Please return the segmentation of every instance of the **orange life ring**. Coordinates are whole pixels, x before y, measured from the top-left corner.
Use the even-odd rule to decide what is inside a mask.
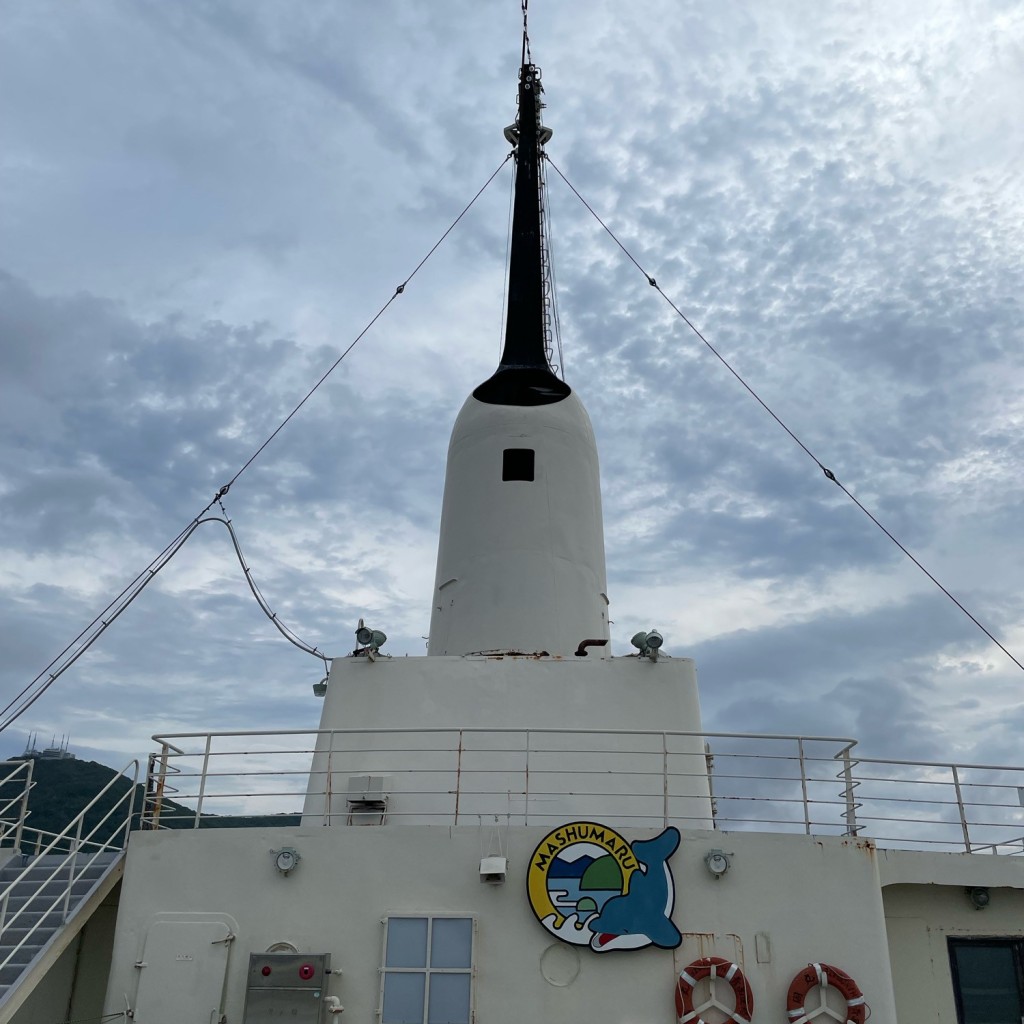
[[[817,986],[832,986],[846,999],[847,1009],[847,1024],[864,1024],[867,1012],[867,1006],[863,995],[856,982],[845,972],[831,965],[820,963],[811,963],[794,978],[789,988],[787,1000],[787,1008],[790,1024],[806,1024],[810,1019],[805,1014],[805,1000],[811,989]]]
[[[737,964],[719,957],[704,957],[692,963],[680,972],[675,991],[675,1005],[680,1024],[707,1024],[698,1014],[693,1005],[693,992],[697,983],[706,978],[721,978],[729,984],[735,996],[735,1007],[731,1017],[735,1024],[750,1024],[754,1008],[752,988]]]

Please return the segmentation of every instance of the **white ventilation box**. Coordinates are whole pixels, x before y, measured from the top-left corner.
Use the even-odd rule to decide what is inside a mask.
[[[347,824],[385,824],[389,795],[390,777],[377,775],[357,775],[349,777],[347,799],[348,811]]]

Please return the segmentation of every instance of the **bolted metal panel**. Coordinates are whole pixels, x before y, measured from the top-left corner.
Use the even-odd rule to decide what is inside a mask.
[[[250,953],[243,1024],[275,1024],[285,1019],[292,1024],[320,1024],[326,993],[326,985],[330,969],[330,954],[280,953]]]

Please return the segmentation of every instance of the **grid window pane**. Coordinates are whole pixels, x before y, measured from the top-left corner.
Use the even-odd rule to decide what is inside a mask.
[[[437,918],[432,921],[431,960],[430,967],[435,968],[470,968],[472,951],[472,918]]]
[[[413,968],[426,966],[427,928],[428,922],[427,918],[390,918],[388,922],[387,935],[387,949],[385,967]]]
[[[428,1024],[469,1024],[470,1004],[470,973],[431,973]]]
[[[1019,989],[1015,950],[1010,944],[986,945],[981,942],[953,946],[957,969],[957,978],[963,1013],[963,1024],[1020,1024],[1024,1010]]]
[[[382,1024],[422,1024],[425,987],[425,974],[411,972],[391,973],[385,973]]]

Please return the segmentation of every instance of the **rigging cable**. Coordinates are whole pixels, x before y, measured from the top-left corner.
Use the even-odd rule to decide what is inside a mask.
[[[248,583],[260,606],[285,638],[308,653],[326,661],[325,654],[308,645],[280,623],[259,592],[244,561],[229,520],[206,516],[216,503],[220,505],[232,486],[300,410],[396,299],[473,206],[511,157],[509,153],[435,243],[363,329],[276,428],[188,525],[91,620],[0,712],[0,732],[4,731],[27,711],[98,639],[135,600],[155,577],[180,550],[200,525],[210,521],[220,521],[227,525]]]
[[[896,537],[836,476],[762,398],[661,288],[654,277],[649,274],[550,158],[545,153],[545,157],[563,181],[597,222],[676,314],[732,375],[818,467],[826,478],[837,486],[948,599],[1020,669],[1024,670],[1024,664],[979,621]]]
[[[501,315],[498,342],[497,358],[500,363],[503,346],[506,323],[506,313],[508,297],[508,282],[509,274],[515,187],[515,163],[513,163],[513,172],[510,178],[510,186],[507,225],[506,250],[503,283]]]

